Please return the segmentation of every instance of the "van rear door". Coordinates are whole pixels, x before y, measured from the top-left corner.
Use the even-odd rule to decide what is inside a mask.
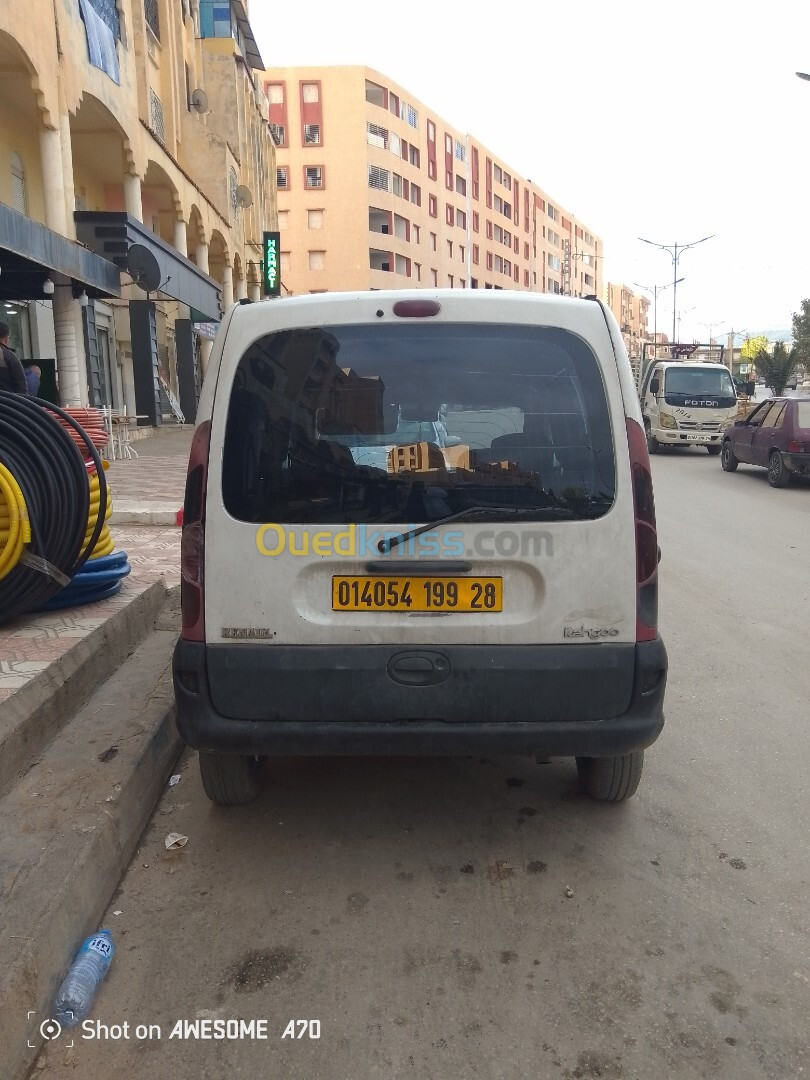
[[[219,377],[212,421],[212,451],[208,476],[205,570],[206,639],[209,645],[297,646],[554,645],[634,645],[636,626],[636,577],[633,512],[624,406],[607,324],[597,303],[516,296],[498,298],[422,293],[310,298],[247,307],[231,325]],[[437,298],[435,314],[417,319],[393,313],[401,297]],[[632,690],[632,652],[611,685],[618,712]],[[227,715],[227,659],[220,672],[212,655],[212,696]]]

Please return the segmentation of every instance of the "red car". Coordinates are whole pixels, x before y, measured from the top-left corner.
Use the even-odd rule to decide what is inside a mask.
[[[764,402],[744,420],[738,420],[726,430],[722,446],[721,461],[724,471],[733,472],[741,462],[768,468],[768,482],[774,487],[785,487],[793,474],[810,476],[810,398],[795,398],[777,397]]]

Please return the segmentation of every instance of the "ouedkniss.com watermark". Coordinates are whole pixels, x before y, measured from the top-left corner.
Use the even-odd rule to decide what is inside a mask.
[[[553,556],[553,537],[548,531],[531,528],[515,529],[501,527],[493,529],[475,529],[466,536],[461,530],[431,529],[409,537],[391,549],[395,554],[415,556],[445,558],[477,556],[482,558],[547,557]],[[274,524],[261,524],[256,530],[256,547],[261,556],[329,557],[380,556],[382,544],[421,526],[407,525],[384,529],[363,524],[351,525],[338,531],[318,530]]]

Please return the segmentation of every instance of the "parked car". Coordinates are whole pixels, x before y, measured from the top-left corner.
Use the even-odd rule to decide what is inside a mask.
[[[645,751],[662,731],[667,658],[657,627],[657,544],[651,472],[640,406],[617,322],[601,301],[501,292],[391,290],[288,298],[231,307],[223,320],[204,385],[189,465],[182,542],[182,629],[173,664],[178,727],[185,742],[198,750],[203,785],[209,798],[220,804],[245,803],[259,792],[268,755],[455,755],[493,753],[575,757],[583,790],[597,799],[619,803],[637,789]]]
[[[797,376],[793,373],[788,379],[785,385],[785,389],[795,390],[797,389],[798,381]]]
[[[739,420],[726,430],[721,453],[721,461],[724,471],[733,472],[740,463],[756,465],[768,469],[768,482],[774,487],[785,487],[793,475],[810,476],[810,396],[799,398],[778,397],[765,401],[744,420]]]

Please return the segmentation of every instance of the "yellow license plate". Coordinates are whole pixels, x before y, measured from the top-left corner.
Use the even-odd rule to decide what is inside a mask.
[[[408,577],[356,576],[337,576],[332,578],[332,610],[337,611],[456,612],[465,613],[503,612],[503,579],[498,577]]]

